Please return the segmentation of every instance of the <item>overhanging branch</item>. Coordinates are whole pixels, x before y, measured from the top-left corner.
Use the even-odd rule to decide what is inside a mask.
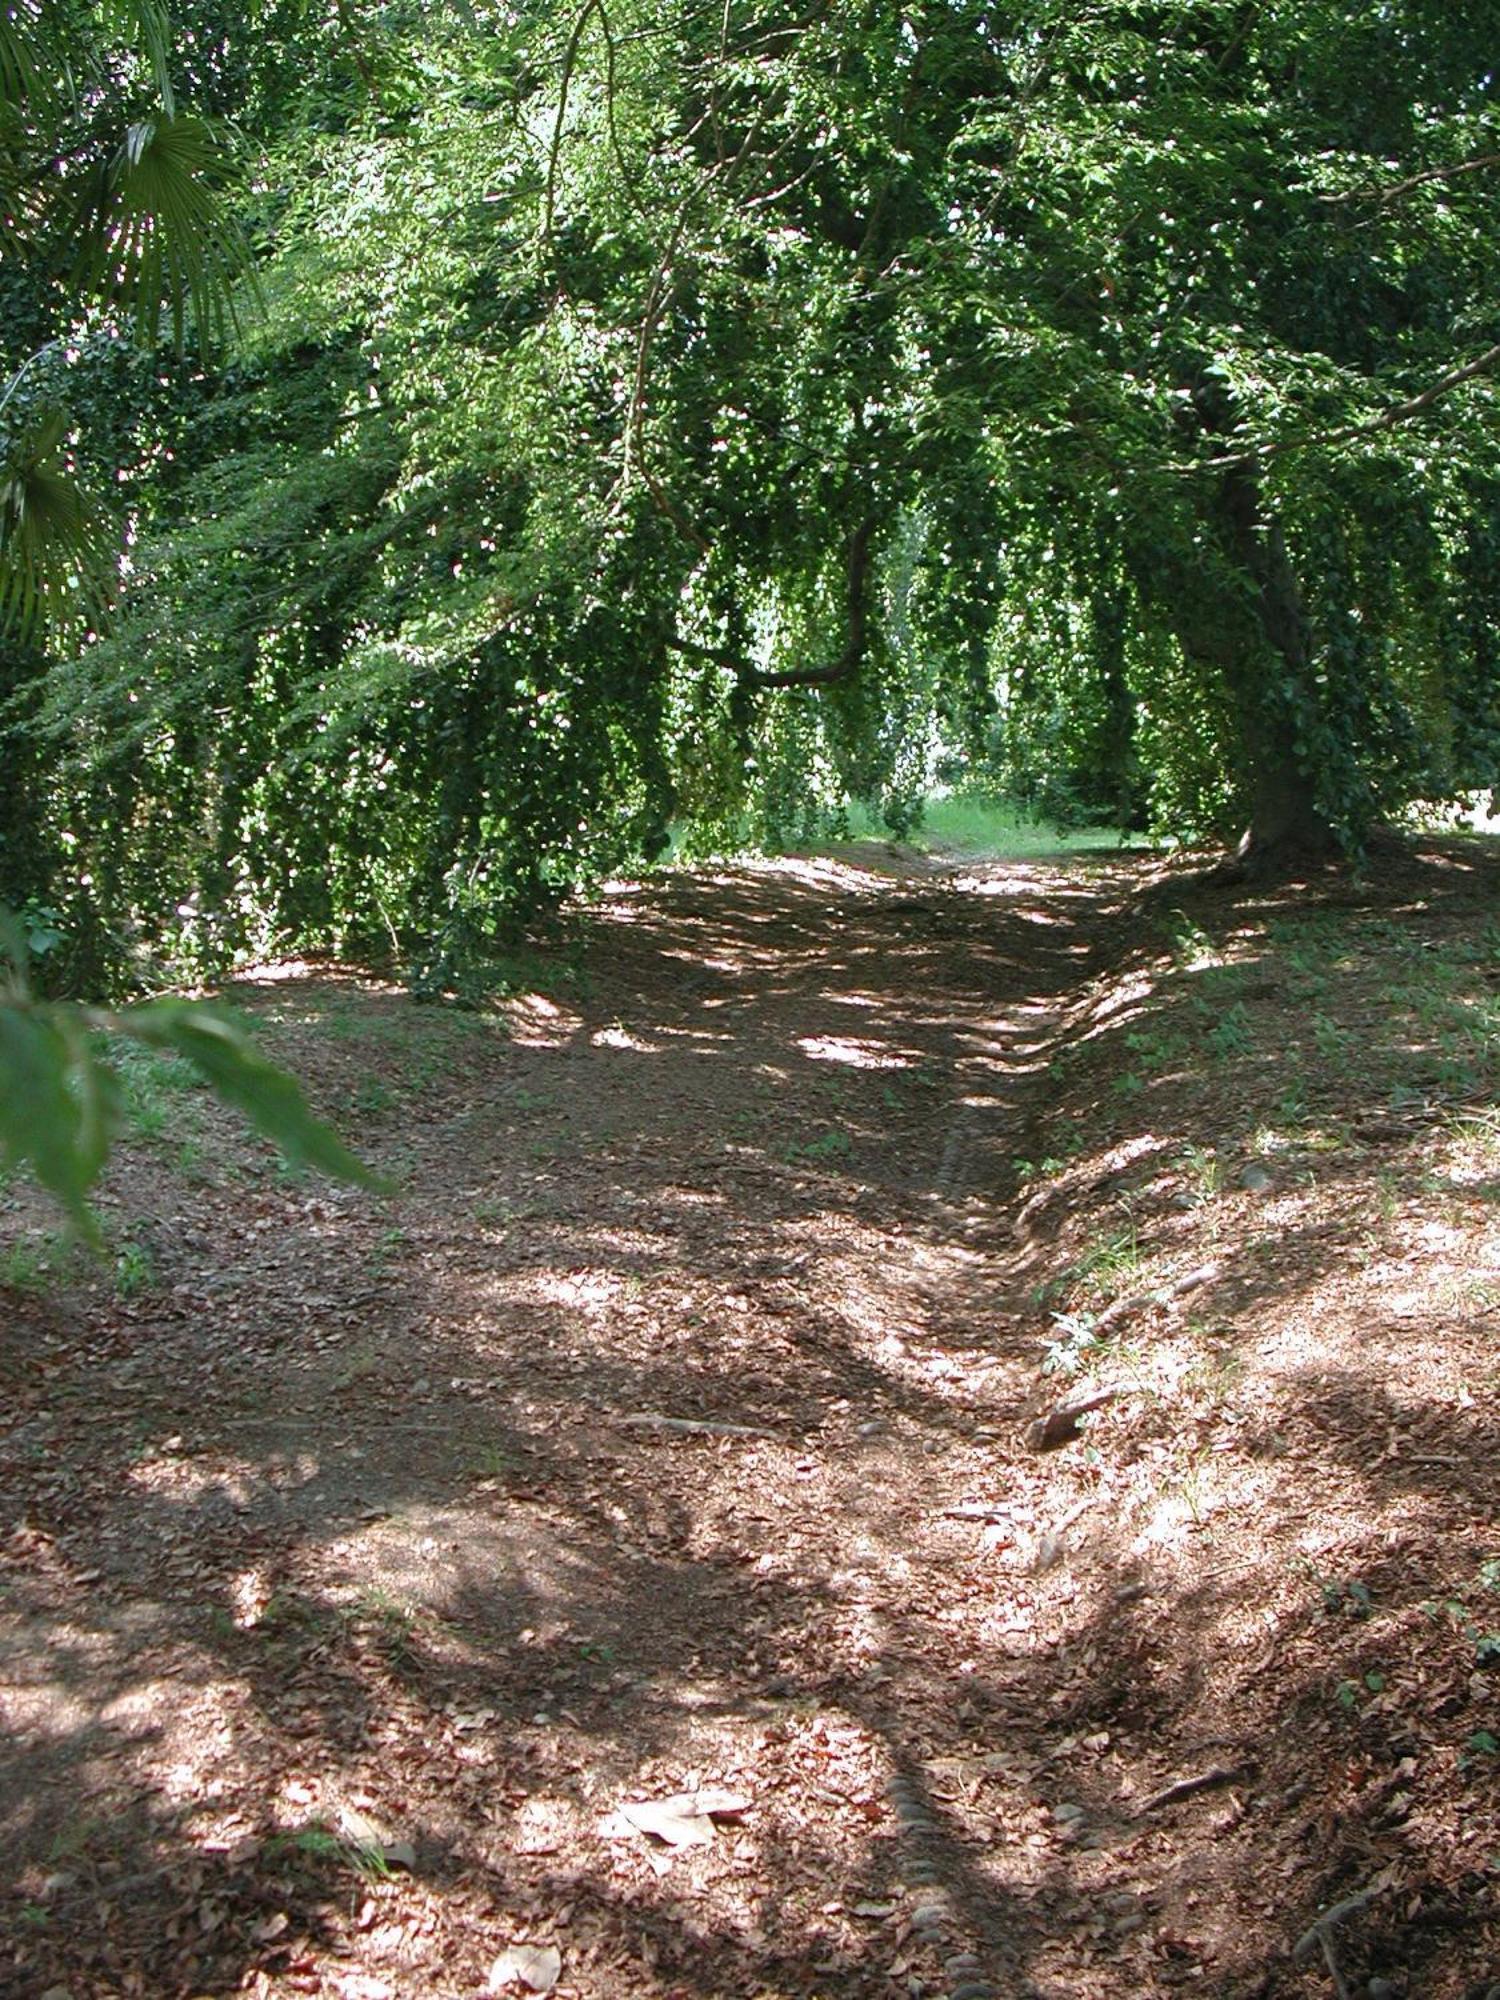
[[[742,684],[761,690],[835,686],[854,679],[868,650],[868,625],[871,562],[875,525],[873,515],[862,520],[851,533],[846,554],[846,577],[848,597],[848,632],[845,646],[835,661],[818,667],[766,670],[758,668],[738,654],[675,636],[666,640],[667,649],[731,670]]]
[[[1500,152],[1493,152],[1449,165],[1429,168],[1382,187],[1364,187],[1319,195],[1318,200],[1325,205],[1335,206],[1358,202],[1387,203],[1398,199],[1426,184],[1500,166]]]
[[[1423,392],[1391,407],[1373,419],[1323,432],[1311,432],[1241,452],[1204,460],[1183,469],[1193,471],[1223,471],[1252,467],[1294,451],[1340,443],[1385,432],[1417,416],[1460,385],[1492,371],[1500,362],[1500,342],[1472,361],[1448,372]]]

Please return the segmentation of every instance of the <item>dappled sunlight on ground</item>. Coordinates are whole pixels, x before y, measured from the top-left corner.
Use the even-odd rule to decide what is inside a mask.
[[[1488,1691],[1464,1619],[1482,1636],[1495,1497],[1493,1315],[1500,1287],[1483,1064],[1459,1097],[1480,986],[1436,1012],[1407,970],[1412,913],[1470,939],[1480,920],[1424,878],[1354,912],[1355,970],[1343,904],[1216,906],[1178,870],[1153,887],[1113,857],[1074,870],[875,872],[831,859],[675,874],[608,895],[565,975],[480,1017],[426,1008],[338,968],[248,980],[235,995],[400,1191],[389,1201],[298,1183],[244,1156],[215,1107],[185,1096],[171,1148],[141,1138],[115,1170],[104,1213],[138,1269],[8,1293],[0,1673],[11,1736],[1,1810],[15,1991],[476,1996],[505,1945],[556,1945],[566,1994],[647,2000],[910,2000],[970,1989],[1045,1997],[1318,1992],[1285,1953],[1319,1906],[1392,1864],[1401,1892],[1350,1935],[1349,1966],[1449,1997],[1490,1968],[1493,1800],[1479,1785]],[[620,1819],[621,1806],[728,1796],[676,1844]],[[1036,1448],[1036,1424],[1092,1391],[1108,1392],[1054,1451]]]

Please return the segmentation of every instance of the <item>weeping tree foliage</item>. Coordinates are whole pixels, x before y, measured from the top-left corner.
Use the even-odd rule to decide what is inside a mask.
[[[1248,826],[1255,859],[1351,847],[1412,798],[1448,798],[1493,781],[1499,731],[1492,612],[1500,536],[1496,369],[1497,4],[1244,2],[781,7],[693,0],[582,0],[575,7],[257,14],[251,54],[228,11],[198,5],[188,54],[205,99],[260,149],[236,214],[260,252],[261,311],[225,369],[158,381],[148,450],[121,432],[113,389],[100,390],[95,457],[127,497],[130,540],[108,629],[27,677],[27,813],[68,937],[161,941],[195,964],[275,939],[397,949],[434,985],[602,873],[664,849],[810,832],[849,796],[876,801],[899,828],[940,766],[1058,811],[1220,837]]]

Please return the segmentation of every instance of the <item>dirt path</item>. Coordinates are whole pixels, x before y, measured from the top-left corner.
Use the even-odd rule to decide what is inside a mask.
[[[1257,1892],[1244,1737],[1206,1738],[1194,1689],[1166,1704],[1133,1617],[1151,1583],[1106,1547],[1075,1571],[1100,1495],[1087,1455],[1036,1453],[1039,1246],[1017,1270],[1012,1197],[1064,1002],[1117,939],[1121,870],[878,873],[824,861],[675,878],[612,895],[570,975],[493,1021],[416,1008],[394,990],[327,971],[253,981],[240,992],[334,1117],[400,1179],[391,1203],[243,1172],[213,1113],[194,1103],[186,1182],[139,1147],[117,1178],[143,1281],[14,1294],[3,1354],[16,1422],[6,1442],[0,1681],[9,1686],[0,1834],[15,1996],[322,1994],[369,2000],[523,1991],[650,2000],[1265,1992],[1285,1940],[1250,1928],[1212,1848],[1223,1841],[1236,1885]],[[1202,1775],[1185,1847],[1149,1801],[1176,1777]],[[1209,1547],[1175,1582],[1184,1604],[1225,1560]]]

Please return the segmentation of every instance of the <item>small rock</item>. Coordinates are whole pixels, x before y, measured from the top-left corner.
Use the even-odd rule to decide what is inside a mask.
[[[1063,1802],[1053,1809],[1053,1819],[1061,1824],[1079,1821],[1085,1817],[1085,1809],[1074,1802]]]
[[[1238,1177],[1241,1187],[1252,1193],[1265,1193],[1275,1185],[1272,1174],[1260,1163],[1252,1161],[1243,1168]]]
[[[860,1438],[867,1439],[878,1437],[884,1434],[885,1426],[881,1420],[873,1420],[857,1426],[857,1434]]]

